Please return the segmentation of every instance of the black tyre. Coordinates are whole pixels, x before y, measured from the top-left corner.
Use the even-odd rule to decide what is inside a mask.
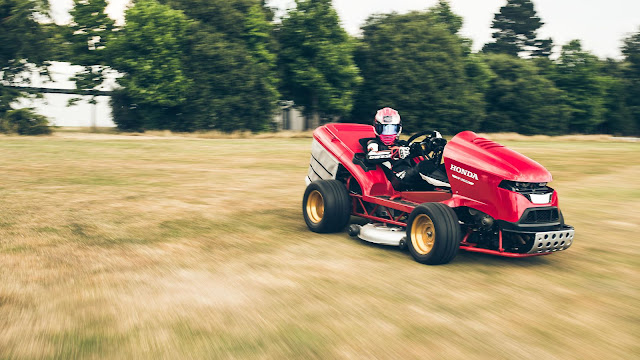
[[[307,188],[304,194],[302,208],[304,219],[309,229],[314,232],[321,233],[326,233],[337,232],[343,230],[349,221],[351,210],[351,201],[346,188],[344,184],[336,180],[319,180],[311,183]]]
[[[414,259],[418,262],[431,265],[445,264],[451,261],[457,254],[461,237],[461,232],[457,216],[454,211],[450,207],[440,203],[425,203],[416,207],[410,214],[407,224],[407,246]]]

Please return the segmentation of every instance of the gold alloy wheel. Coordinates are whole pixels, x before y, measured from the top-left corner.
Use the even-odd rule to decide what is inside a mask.
[[[435,240],[435,230],[433,222],[430,217],[425,214],[420,214],[415,218],[411,227],[411,240],[413,247],[418,254],[425,255],[429,253],[433,248]]]
[[[324,201],[322,196],[320,192],[314,189],[308,196],[306,208],[306,211],[309,218],[313,223],[319,223],[322,219],[324,215]]]

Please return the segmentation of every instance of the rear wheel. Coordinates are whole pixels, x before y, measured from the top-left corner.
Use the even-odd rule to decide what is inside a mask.
[[[347,224],[349,220],[351,211],[350,206],[351,202],[346,187],[342,182],[335,180],[320,180],[310,183],[306,190],[303,199],[302,210],[305,221],[309,229],[314,232],[321,233],[328,233],[341,231]]]
[[[421,263],[431,265],[444,264],[450,262],[456,256],[461,238],[461,234],[458,219],[454,211],[450,207],[440,203],[425,203],[416,207],[410,215],[407,224],[407,245],[411,254],[415,260]]]

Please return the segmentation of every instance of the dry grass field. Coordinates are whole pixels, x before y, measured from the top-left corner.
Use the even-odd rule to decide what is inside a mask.
[[[321,235],[308,232],[300,213],[311,140],[307,138],[202,138],[194,137],[59,133],[50,137],[0,137],[0,359],[138,358],[305,359],[315,358],[446,359],[628,359],[640,357],[640,143],[584,138],[513,138],[499,141],[539,161],[553,173],[565,219],[576,228],[576,241],[568,251],[541,257],[514,260],[464,252],[446,266],[424,266],[413,261],[407,252],[366,243],[342,234]]]

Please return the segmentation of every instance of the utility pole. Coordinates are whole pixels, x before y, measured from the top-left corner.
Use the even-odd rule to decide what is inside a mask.
[[[97,132],[97,100],[94,99],[92,106],[91,117],[91,131],[93,132]]]

